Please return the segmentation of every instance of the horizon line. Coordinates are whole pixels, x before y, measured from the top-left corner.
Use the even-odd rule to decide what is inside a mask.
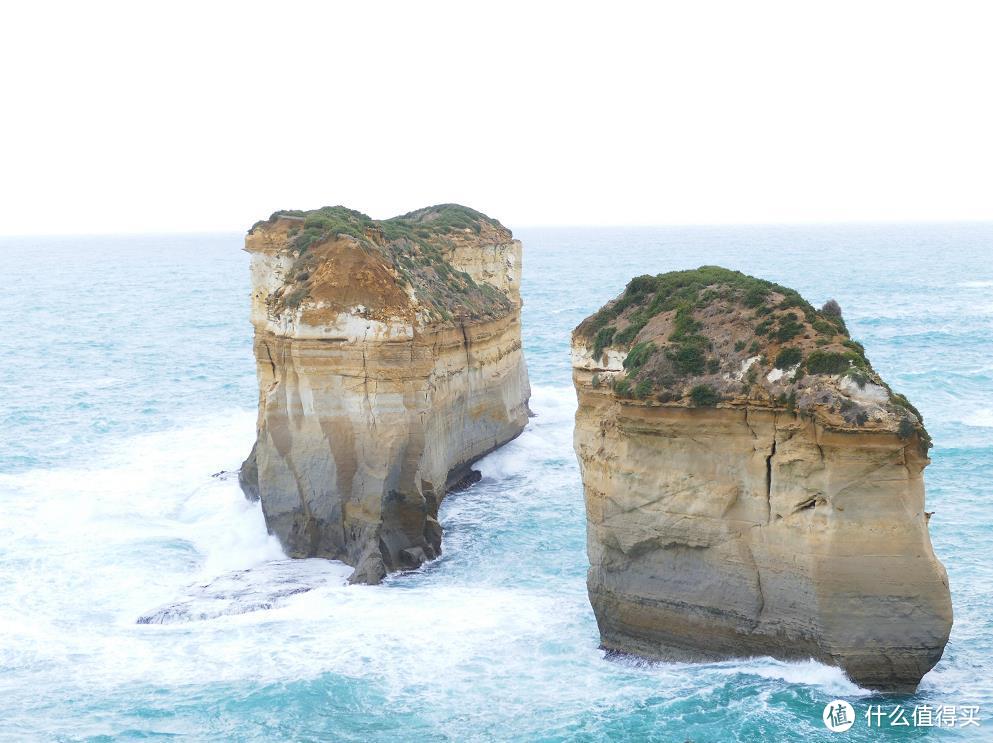
[[[501,221],[511,231],[518,229],[638,229],[701,228],[808,227],[883,226],[968,225],[993,225],[993,218],[963,218],[959,219],[929,219],[907,220],[879,219],[827,221],[813,220],[808,221],[704,222],[640,223],[540,223],[516,225],[512,227]],[[114,232],[106,231],[0,233],[0,239],[23,238],[119,237],[132,236],[178,236],[247,234],[248,230],[218,229],[151,229],[139,231],[128,230]]]

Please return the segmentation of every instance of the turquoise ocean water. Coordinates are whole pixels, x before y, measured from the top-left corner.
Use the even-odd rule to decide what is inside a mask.
[[[993,225],[962,225],[518,230],[524,244],[524,340],[537,414],[523,436],[481,462],[483,482],[443,503],[444,557],[379,587],[342,586],[342,567],[320,561],[283,562],[278,544],[267,536],[259,507],[245,502],[231,476],[253,441],[256,397],[248,307],[248,269],[240,235],[0,239],[5,281],[0,297],[0,721],[0,740],[139,740],[184,736],[198,740],[458,741],[759,740],[993,739]],[[585,589],[585,527],[580,479],[570,443],[574,403],[568,358],[569,331],[636,274],[720,264],[795,287],[816,305],[834,296],[876,368],[922,410],[936,444],[926,476],[933,543],[950,576],[956,622],[943,659],[911,697],[873,697],[830,667],[761,658],[711,664],[645,664],[604,659]],[[889,712],[897,705],[979,705],[980,728],[866,727],[865,709],[877,703]],[[823,706],[837,697],[851,701],[861,718],[847,734],[831,734],[820,721]]]

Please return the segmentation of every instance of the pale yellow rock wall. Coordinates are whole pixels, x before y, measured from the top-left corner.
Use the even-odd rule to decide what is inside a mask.
[[[257,469],[257,489],[269,527],[293,557],[319,556],[341,559],[357,568],[352,580],[377,583],[388,571],[414,567],[440,553],[441,529],[437,521],[438,506],[446,490],[468,474],[470,463],[519,434],[527,422],[530,391],[521,345],[519,307],[521,245],[516,239],[455,251],[447,257],[455,267],[506,292],[515,307],[502,318],[426,323],[411,294],[409,310],[384,319],[365,318],[361,306],[331,313],[312,303],[274,313],[270,296],[282,286],[293,262],[282,251],[283,243],[264,232],[250,236],[246,247],[252,254],[252,313],[260,394],[258,439],[250,460]],[[306,320],[321,317],[319,325]]]
[[[951,606],[946,573],[931,548],[924,506],[923,469],[927,463],[917,445],[885,432],[833,432],[783,409],[693,408],[617,399],[606,384],[594,387],[585,349],[575,348],[574,375],[579,400],[574,441],[582,472],[588,518],[589,590],[605,648],[669,659],[708,659],[756,655],[817,659],[843,667],[858,684],[885,689],[911,689],[940,657],[951,627]]]

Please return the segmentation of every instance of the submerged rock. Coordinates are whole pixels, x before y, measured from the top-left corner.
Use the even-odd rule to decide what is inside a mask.
[[[355,567],[353,582],[377,583],[390,571],[413,568],[441,553],[441,528],[436,519],[440,502],[448,489],[473,482],[471,463],[521,433],[527,421],[530,391],[520,338],[521,244],[498,222],[463,206],[441,205],[380,222],[339,206],[309,212],[283,211],[252,227],[245,242],[251,256],[252,308],[260,397],[257,441],[240,474],[246,496],[260,499],[269,530],[278,536],[289,556],[337,558]]]
[[[585,321],[573,333],[574,382],[579,398],[574,443],[582,470],[588,522],[589,592],[605,649],[664,659],[697,660],[764,655],[787,659],[812,658],[841,667],[860,685],[885,690],[912,690],[940,658],[951,628],[952,610],[946,572],[931,548],[925,511],[923,473],[930,441],[918,411],[874,372],[860,344],[851,340],[836,304],[818,312],[793,290],[720,268],[707,268],[632,279],[624,293]]]
[[[343,584],[347,573],[342,571],[342,566],[322,560],[301,561],[282,560],[265,563],[252,569],[234,571],[220,576],[206,583],[190,586],[185,595],[138,618],[137,624],[169,624],[208,620],[215,618],[277,608],[285,604],[290,597],[326,586]]]

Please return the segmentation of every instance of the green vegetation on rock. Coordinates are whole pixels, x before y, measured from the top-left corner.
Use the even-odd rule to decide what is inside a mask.
[[[794,347],[789,347],[781,349],[776,358],[774,364],[777,369],[787,369],[800,363],[803,355],[801,349]]]
[[[850,338],[838,304],[830,299],[819,311],[793,289],[721,267],[707,265],[697,269],[631,278],[622,294],[576,327],[575,336],[588,342],[598,362],[609,348],[625,357],[623,378],[613,377],[613,391],[618,397],[654,403],[684,400],[695,406],[763,404],[803,416],[815,408],[825,415],[828,407],[845,426],[868,426],[873,397],[853,398],[853,387],[839,384],[849,382],[862,391],[872,384],[887,391],[882,403],[892,416],[902,416],[913,424],[925,449],[930,441],[919,412],[885,383],[868,362],[863,345]],[[794,370],[788,374],[772,374],[773,368],[781,371]]]
[[[690,392],[690,398],[695,406],[702,407],[713,407],[719,402],[721,398],[718,392],[712,386],[705,384],[701,384],[693,387]]]
[[[807,371],[812,374],[827,374],[832,375],[841,374],[850,369],[853,364],[861,363],[866,364],[865,359],[850,351],[841,353],[828,351],[815,350],[808,357],[806,363]]]
[[[369,253],[379,253],[401,281],[413,288],[419,301],[438,318],[449,321],[458,316],[483,316],[500,314],[510,309],[510,300],[497,288],[488,284],[477,284],[470,275],[453,267],[446,258],[447,252],[459,238],[478,236],[486,226],[503,231],[510,239],[511,233],[496,220],[470,208],[455,204],[440,204],[385,220],[374,220],[362,213],[342,206],[333,206],[310,210],[281,210],[256,223],[249,232],[275,224],[280,218],[299,223],[290,227],[288,248],[297,255],[287,277],[290,286],[276,300],[286,308],[295,309],[309,296],[311,277],[322,260],[314,251],[320,246],[341,238],[350,238]]]
[[[613,326],[609,326],[600,329],[597,333],[594,339],[593,357],[599,359],[605,348],[611,344],[616,330]]]
[[[631,373],[636,373],[654,353],[656,349],[655,344],[650,342],[636,344],[628,353],[623,363],[624,368]]]

